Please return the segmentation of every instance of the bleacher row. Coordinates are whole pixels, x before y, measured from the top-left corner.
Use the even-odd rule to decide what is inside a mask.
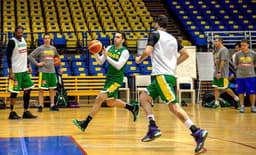
[[[256,1],[242,0],[198,0],[168,0],[168,6],[176,15],[181,22],[188,33],[193,40],[196,45],[207,46],[207,39],[204,32],[209,31],[256,31],[256,10],[255,12],[256,5]],[[231,36],[235,34],[230,34]]]
[[[128,39],[144,38],[148,36],[147,30],[150,30],[150,24],[153,20],[147,8],[142,0],[124,0],[120,1],[116,0],[15,0],[17,1],[9,0],[1,0],[3,10],[1,11],[3,19],[1,22],[3,28],[1,32],[6,33],[12,33],[17,25],[22,25],[25,29],[25,36],[29,47],[32,42],[41,38],[41,33],[48,32],[53,32],[54,40],[61,40],[68,47],[73,48],[77,47],[77,42],[82,41],[84,36],[88,40],[104,38],[113,38],[113,32],[104,32],[107,31],[132,31],[127,33]],[[77,32],[85,32],[88,31],[102,31],[100,32],[93,32],[87,33],[83,36],[83,34]],[[137,45],[133,42],[127,42],[133,46]],[[142,31],[140,32],[131,32],[133,31]]]
[[[85,59],[86,58],[81,55],[73,55],[69,57],[70,56],[64,55],[60,55],[63,74],[63,76],[105,76],[107,70],[108,64],[106,61],[103,65],[99,65],[96,60],[94,56],[95,55],[90,55],[89,60],[89,61]],[[151,74],[152,69],[151,58],[149,57],[140,64],[139,65],[135,63],[133,54],[132,56],[131,54],[128,60],[126,68],[125,73],[126,76],[139,75],[147,75]],[[2,76],[8,76],[8,69],[7,60],[5,56],[4,58],[3,69],[1,77]],[[32,76],[38,76],[38,67],[33,64],[32,65]]]

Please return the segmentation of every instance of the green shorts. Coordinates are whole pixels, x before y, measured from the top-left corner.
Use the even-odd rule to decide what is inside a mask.
[[[57,82],[56,73],[46,73],[40,72],[39,75],[39,88],[44,89],[52,88],[56,88],[57,86]]]
[[[227,78],[222,78],[218,79],[214,78],[213,85],[211,86],[221,89],[227,89],[229,85],[229,82]]]
[[[14,73],[14,79],[9,79],[9,82],[8,91],[14,93],[19,93],[21,91],[30,89],[34,87],[34,84],[31,79],[29,74],[26,72],[22,72],[20,73]]]
[[[176,96],[174,88],[173,88],[176,84],[176,78],[174,76],[168,75],[158,75],[153,77],[155,78],[154,81],[147,87],[147,91],[152,98],[155,99],[159,96],[160,96],[163,101],[168,104],[171,103],[178,103],[178,100]]]
[[[122,80],[120,80],[121,78],[119,79],[106,79],[104,88],[103,88],[102,92],[107,92],[108,99],[109,98],[116,98],[114,99],[118,98],[118,91],[122,83]]]

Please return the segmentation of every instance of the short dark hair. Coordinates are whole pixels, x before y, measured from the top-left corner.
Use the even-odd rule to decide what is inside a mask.
[[[242,40],[240,41],[240,45],[241,47],[241,43],[247,43],[249,46],[250,44],[248,40]]]
[[[222,39],[218,37],[214,39],[217,40],[218,40],[222,43],[223,43],[223,39]]]
[[[240,43],[242,42],[240,41],[239,41],[235,44],[235,48],[237,45],[240,49],[241,45]]]
[[[15,31],[16,33],[18,29],[20,29],[24,30],[25,29],[21,26],[17,26],[15,29]]]
[[[163,28],[167,28],[168,24],[168,17],[164,15],[160,15],[154,19],[154,23],[158,23],[159,26]]]
[[[43,34],[43,38],[48,35],[49,37],[50,35],[51,34],[47,32]]]
[[[119,31],[116,33],[120,33],[122,37],[125,41],[124,40],[123,46],[127,46],[127,41],[126,43],[127,38],[125,32]]]

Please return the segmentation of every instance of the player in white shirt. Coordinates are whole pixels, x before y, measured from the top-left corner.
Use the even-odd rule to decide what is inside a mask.
[[[168,105],[170,111],[174,113],[191,131],[193,133],[191,134],[195,139],[197,144],[195,152],[199,152],[203,147],[206,138],[208,134],[208,132],[204,130],[197,128],[194,124],[190,119],[186,112],[181,108],[178,102],[175,92],[174,87],[176,83],[176,78],[174,77],[176,70],[177,65],[181,63],[187,59],[188,55],[185,49],[181,46],[179,44],[176,38],[166,32],[168,22],[168,18],[164,15],[160,15],[155,19],[154,24],[156,30],[150,34],[146,48],[141,56],[135,58],[136,63],[138,64],[151,55],[152,61],[152,75],[154,80],[147,88],[147,89],[140,94],[139,100],[148,118],[149,122],[149,129],[147,134],[142,140],[142,142],[146,142],[154,140],[156,138],[161,136],[161,133],[156,124],[152,109],[150,102],[157,97],[160,96],[163,101]]]

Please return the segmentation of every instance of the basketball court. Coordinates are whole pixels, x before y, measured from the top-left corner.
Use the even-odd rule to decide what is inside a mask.
[[[166,104],[155,104],[154,111],[157,123],[163,135],[151,142],[141,142],[141,139],[146,135],[148,123],[144,113],[141,108],[139,121],[134,124],[132,116],[127,110],[114,108],[102,108],[95,118],[91,122],[85,132],[81,132],[72,122],[72,118],[83,119],[88,115],[92,105],[82,104],[80,108],[67,108],[63,109],[59,112],[51,112],[46,107],[42,113],[36,113],[37,109],[30,109],[33,113],[39,116],[37,119],[25,120],[8,120],[9,109],[1,110],[0,121],[1,126],[0,131],[0,154],[20,154],[24,155],[29,154],[58,154],[63,155],[68,154],[77,155],[81,154],[98,155],[112,155],[153,154],[164,155],[168,154],[177,155],[185,155],[194,154],[195,143],[188,129],[175,117],[169,112]],[[248,107],[245,114],[240,114],[237,110],[230,108],[214,109],[204,108],[199,105],[190,105],[184,108],[195,123],[202,128],[208,130],[209,134],[204,149],[198,154],[217,155],[239,155],[243,154],[250,155],[254,155],[256,151],[256,114],[250,112]],[[21,104],[17,108],[17,113],[21,114],[23,111]]]

